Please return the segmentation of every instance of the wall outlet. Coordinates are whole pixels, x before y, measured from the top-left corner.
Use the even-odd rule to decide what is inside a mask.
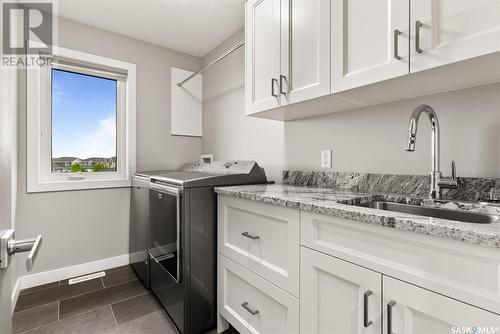
[[[322,150],[321,153],[321,167],[324,168],[332,168],[332,150]]]

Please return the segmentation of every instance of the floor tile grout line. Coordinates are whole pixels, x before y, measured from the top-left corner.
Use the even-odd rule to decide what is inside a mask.
[[[12,312],[12,315],[20,313],[31,310],[44,306],[58,302],[58,300],[56,300],[43,304],[39,305],[31,308],[25,309],[18,311]]]
[[[112,306],[114,304],[109,304],[100,307],[96,309],[90,310],[74,315],[71,316],[64,319],[60,319],[58,313],[58,321],[45,324],[17,333],[15,334],[21,334],[26,333],[32,330],[38,329],[43,327],[48,326],[60,321],[64,321],[84,314],[92,312],[100,308],[104,308],[107,306],[109,306],[111,310],[114,320],[117,326],[118,328],[118,326],[114,312]],[[174,328],[176,327],[174,326],[172,321],[163,308],[162,309],[148,314],[138,318],[137,319],[143,318],[156,312],[161,312],[167,319]],[[120,302],[132,299],[138,297],[146,295],[151,293],[150,291],[146,292],[146,293],[125,299],[121,301]]]
[[[118,327],[118,325],[115,314],[114,313],[112,305],[111,304],[109,305],[114,321],[116,326]]]
[[[62,299],[58,300],[61,301],[65,301],[74,298],[79,297],[86,294],[91,293],[93,293],[97,291],[106,289],[117,286],[128,283],[135,281],[136,280],[130,280],[132,281],[128,281],[118,284],[108,287],[104,287],[104,284],[102,288],[93,290],[77,295]]]
[[[50,302],[33,307],[25,309],[15,312],[13,313],[16,313],[28,310],[41,306],[56,302],[57,301],[61,301],[84,295],[88,293],[90,293],[104,289],[105,288],[101,287],[100,288],[92,290],[76,295],[67,298],[61,299],[57,299]]]
[[[57,321],[46,324],[41,325],[21,332],[15,334],[22,334],[32,330],[38,329],[43,327],[48,326],[61,321],[73,318],[77,316],[92,312],[96,310],[95,308],[94,310],[90,310],[86,312],[81,313],[77,315],[71,316],[67,318]],[[107,305],[103,306],[101,307],[104,308],[107,306]]]
[[[84,314],[104,307],[109,306],[134,298],[146,295],[147,294],[151,292],[147,292],[139,295],[137,295],[116,301],[114,303],[106,304],[100,306],[94,309],[84,311],[80,313],[73,315],[70,316],[66,318],[60,319],[63,320],[68,319],[72,317]]]
[[[113,287],[119,285],[127,283],[138,280],[137,278],[135,279],[134,279],[122,282],[115,284],[110,285],[105,288],[108,288]]]
[[[132,297],[129,297],[125,299],[115,302],[109,305],[113,305],[126,301],[136,298],[141,297],[152,293],[149,291],[146,292]]]
[[[60,282],[58,281],[54,281],[46,284],[51,284],[57,282],[58,282],[58,284],[38,289],[33,290],[28,292],[22,292],[22,290],[20,291],[19,296],[23,296],[29,294],[46,290],[47,289],[54,288],[60,286]],[[28,289],[32,289],[30,288],[25,288]],[[33,288],[37,287],[35,286],[36,287],[31,287]]]
[[[67,279],[60,280],[47,283],[41,285],[50,284],[56,283],[59,283],[52,286],[50,286],[23,293],[21,289],[20,294],[20,296],[37,292],[45,290],[51,288],[59,287],[66,284],[62,284],[63,281],[66,281],[70,279],[75,278],[82,276],[86,276],[84,275],[78,275],[80,276],[71,277]],[[109,270],[114,270],[111,272],[117,272],[121,271],[126,270],[129,268],[125,267],[121,269],[109,268],[111,269],[101,270],[106,272],[106,276],[107,275]],[[98,272],[93,272],[87,275],[93,274]],[[27,288],[26,289],[36,288],[36,285],[35,287]],[[103,283],[102,281],[103,285],[104,287],[104,281]]]

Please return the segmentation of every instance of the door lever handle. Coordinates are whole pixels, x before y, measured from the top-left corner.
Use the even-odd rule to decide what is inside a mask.
[[[35,238],[19,240],[15,240],[15,230],[8,230],[0,234],[0,269],[5,268],[9,265],[10,256],[17,253],[26,252],[30,252],[27,258],[26,263],[26,267],[28,271],[31,271],[40,246],[42,241],[42,237],[43,236],[39,235]]]

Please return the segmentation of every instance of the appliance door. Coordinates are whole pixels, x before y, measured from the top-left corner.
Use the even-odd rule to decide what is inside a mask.
[[[181,234],[181,189],[151,182],[149,194],[150,218],[150,247],[149,251],[150,261],[150,285],[153,292],[160,301],[170,317],[182,333],[184,324],[184,306],[185,302],[184,298],[183,283],[181,278],[182,268],[180,240]]]
[[[135,175],[132,178],[130,227],[129,240],[129,248],[130,264],[138,276],[146,287],[149,287],[149,262],[148,249],[149,227],[149,178]]]

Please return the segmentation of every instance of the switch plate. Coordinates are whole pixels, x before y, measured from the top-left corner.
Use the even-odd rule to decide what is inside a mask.
[[[324,168],[332,168],[332,150],[322,150],[321,153],[321,167]]]

